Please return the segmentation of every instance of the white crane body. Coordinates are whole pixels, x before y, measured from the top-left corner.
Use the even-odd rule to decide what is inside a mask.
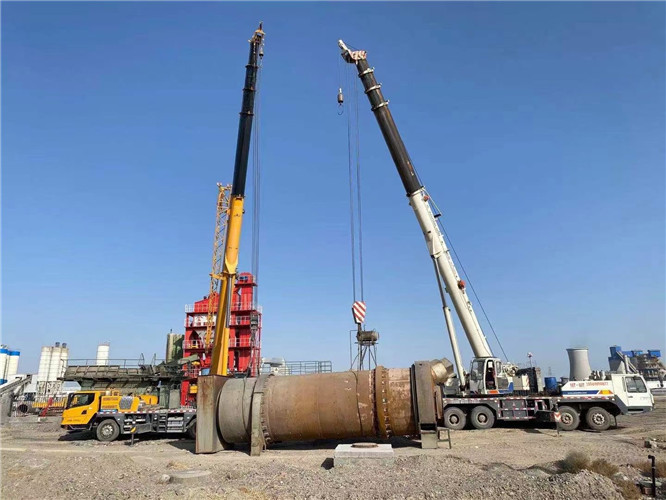
[[[519,368],[511,364],[504,364],[494,356],[477,318],[451,256],[442,231],[432,208],[434,204],[419,179],[384,98],[374,75],[374,68],[369,67],[365,51],[352,51],[340,39],[338,43],[345,61],[355,65],[386,143],[422,231],[436,271],[445,320],[459,378],[459,389],[441,385],[441,391],[436,396],[443,412],[442,417],[445,426],[452,429],[464,429],[468,421],[477,429],[493,428],[495,421],[520,421],[531,420],[557,422],[561,430],[574,430],[584,421],[588,427],[598,431],[608,429],[613,417],[622,414],[642,413],[653,410],[654,400],[641,376],[634,374],[613,374],[606,380],[590,380],[569,382],[554,390],[544,390],[539,367]],[[452,317],[444,293],[449,295],[474,354],[468,377],[464,371]]]
[[[460,278],[447,247],[442,233],[437,223],[429,203],[429,198],[424,187],[409,196],[409,203],[413,210],[423,232],[428,250],[445,285],[447,292],[451,298],[458,317],[462,325],[475,357],[480,358],[494,357],[479,323],[470,301],[466,293],[464,284]]]

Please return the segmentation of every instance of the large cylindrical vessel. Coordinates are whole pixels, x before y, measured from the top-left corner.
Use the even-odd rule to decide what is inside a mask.
[[[109,343],[100,343],[98,346],[96,356],[96,365],[101,366],[108,365],[109,361],[109,357],[110,345]]]
[[[376,370],[304,375],[300,376],[235,379],[228,380],[223,386],[218,399],[217,422],[218,430],[226,443],[249,443],[251,432],[250,427],[253,397],[256,392],[262,392],[260,417],[264,441],[268,444],[272,442],[323,439],[374,437],[386,438],[395,435],[418,435],[412,404],[412,389],[409,369],[387,369],[379,366]]]
[[[589,363],[588,350],[587,348],[567,348],[570,364],[570,381],[579,381],[588,380],[592,371]]]
[[[58,346],[51,349],[51,355],[48,366],[47,382],[52,382],[57,380],[60,371],[61,361],[61,347]]]
[[[8,374],[5,378],[9,380],[18,373],[19,360],[20,356],[20,351],[9,350],[8,355],[9,355],[6,372]]]
[[[48,379],[48,375],[51,358],[51,352],[53,349],[53,347],[47,346],[42,346],[41,351],[37,376],[37,382],[46,382]]]
[[[7,380],[5,375],[7,367],[8,359],[8,349],[4,347],[0,347],[0,384],[4,384]]]

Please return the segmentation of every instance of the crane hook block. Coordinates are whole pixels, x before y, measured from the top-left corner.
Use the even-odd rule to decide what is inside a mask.
[[[342,88],[339,88],[337,99],[338,104],[341,105],[344,103],[344,96],[342,90]]]

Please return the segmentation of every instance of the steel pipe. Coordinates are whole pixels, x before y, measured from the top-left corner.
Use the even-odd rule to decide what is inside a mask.
[[[210,453],[234,444],[251,443],[252,454],[257,454],[264,446],[277,442],[325,439],[374,438],[384,439],[394,436],[410,436],[419,434],[418,413],[414,408],[415,402],[421,398],[434,406],[434,393],[418,394],[411,369],[388,369],[380,366],[373,370],[291,376],[266,376],[238,379],[212,376],[200,378],[199,407],[197,425],[197,452]],[[453,374],[452,364],[446,360],[426,362],[430,368],[430,387],[446,382]]]

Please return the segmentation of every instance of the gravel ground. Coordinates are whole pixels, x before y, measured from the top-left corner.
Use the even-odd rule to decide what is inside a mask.
[[[104,444],[80,435],[64,435],[55,416],[39,423],[33,418],[14,418],[0,428],[2,499],[67,498],[107,499],[144,498],[328,498],[373,499],[396,498],[536,498],[540,499],[585,498],[621,499],[621,495],[609,479],[587,471],[576,474],[558,474],[557,463],[571,450],[584,451],[591,459],[604,458],[619,466],[622,474],[634,481],[640,477],[633,464],[647,461],[647,455],[652,452],[660,462],[666,460],[666,449],[646,450],[643,445],[645,438],[653,438],[666,448],[666,398],[659,398],[656,409],[652,414],[619,418],[618,428],[602,433],[578,431],[557,435],[553,429],[511,425],[484,431],[460,431],[452,433],[453,449],[423,450],[407,439],[392,440],[396,457],[394,464],[386,467],[332,467],[333,452],[337,442],[302,443],[269,449],[259,457],[250,457],[246,450],[226,451],[212,455],[194,455],[194,441],[142,437],[138,444],[129,447],[127,439]],[[165,475],[192,469],[212,472],[194,483],[179,484],[166,480]]]

